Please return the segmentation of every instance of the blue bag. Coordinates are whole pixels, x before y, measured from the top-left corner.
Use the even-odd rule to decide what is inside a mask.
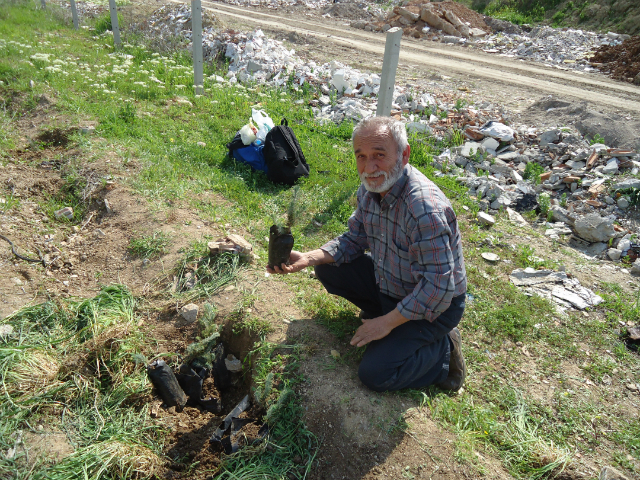
[[[239,132],[234,138],[232,142],[227,145],[230,156],[241,162],[248,164],[254,169],[267,173],[268,172],[263,153],[263,149],[264,145],[257,146],[252,144],[245,146],[241,141]]]

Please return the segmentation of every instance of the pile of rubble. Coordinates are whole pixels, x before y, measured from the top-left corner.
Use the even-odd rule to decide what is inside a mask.
[[[602,144],[590,144],[576,132],[556,129],[543,132],[523,125],[514,129],[501,124],[491,123],[483,128],[468,127],[464,130],[466,135],[474,139],[437,157],[436,162],[453,164],[464,171],[457,180],[469,187],[469,194],[478,200],[481,210],[492,213],[505,208],[519,212],[535,209],[547,214],[545,235],[553,239],[568,238],[570,244],[587,254],[616,261],[626,256],[635,259],[634,232],[625,219],[640,187],[640,181],[635,178],[615,181],[617,175],[636,175],[640,170],[640,157],[633,150],[609,148]]]
[[[632,82],[636,85],[640,85],[640,35],[626,39],[623,43],[615,45],[604,45],[599,48],[591,59],[592,64],[604,72],[619,80]]]
[[[368,22],[360,21],[352,22],[351,26],[369,31],[384,32],[393,27],[398,27],[403,29],[404,34],[416,38],[424,38],[434,40],[440,39],[448,43],[459,43],[475,37],[482,37],[491,32],[490,27],[485,23],[482,15],[460,4],[454,2],[430,3],[423,3],[419,1],[414,1],[404,6],[397,6],[390,11],[379,15],[376,21]]]
[[[515,25],[504,26],[506,22],[498,22],[494,20],[489,22],[492,27],[497,33],[479,40],[472,45],[486,52],[533,61],[556,67],[574,69],[586,72],[597,72],[596,66],[591,58],[596,50],[600,48],[620,45],[628,36],[611,32],[604,34],[572,29],[558,29],[545,26],[538,26],[525,30]]]

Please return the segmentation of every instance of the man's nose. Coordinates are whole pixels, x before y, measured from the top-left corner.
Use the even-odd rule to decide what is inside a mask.
[[[368,159],[365,165],[365,172],[368,173],[375,173],[378,169],[377,161],[376,163],[373,159]]]

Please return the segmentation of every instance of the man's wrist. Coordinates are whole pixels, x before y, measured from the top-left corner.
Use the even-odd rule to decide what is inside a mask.
[[[333,262],[333,257],[325,251],[321,249],[318,249],[305,253],[305,258],[307,262],[307,266],[314,266]]]

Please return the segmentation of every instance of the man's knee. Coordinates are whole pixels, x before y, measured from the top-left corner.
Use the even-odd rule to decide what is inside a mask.
[[[378,392],[383,392],[391,389],[389,387],[392,382],[376,362],[368,361],[366,357],[361,362],[358,371],[358,375],[362,383],[371,390]]]

